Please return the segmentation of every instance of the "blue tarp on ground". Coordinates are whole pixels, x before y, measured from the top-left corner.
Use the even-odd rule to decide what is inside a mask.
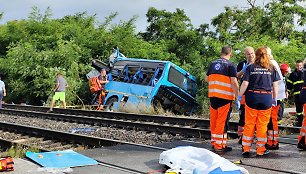
[[[98,130],[96,128],[92,128],[82,127],[75,127],[77,128],[72,128],[67,131],[67,132],[71,133],[76,132],[76,133],[79,132],[92,132]]]
[[[27,151],[26,156],[39,164],[44,167],[53,167],[57,168],[68,167],[80,166],[89,165],[95,165],[99,163],[95,160],[78,153],[71,150],[66,150],[68,151],[58,151],[39,153],[35,153]]]

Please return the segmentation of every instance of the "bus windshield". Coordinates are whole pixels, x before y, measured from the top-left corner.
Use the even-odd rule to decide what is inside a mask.
[[[195,82],[186,75],[183,74],[174,67],[171,66],[169,71],[168,80],[170,82],[174,84],[184,90],[188,92],[190,95],[195,96]]]

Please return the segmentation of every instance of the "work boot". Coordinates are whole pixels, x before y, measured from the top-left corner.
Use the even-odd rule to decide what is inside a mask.
[[[297,121],[294,126],[299,127],[301,127],[302,126],[303,118],[305,116],[301,115],[297,115]]]
[[[299,123],[298,121],[294,123],[294,126],[297,127],[301,127],[302,125],[302,123]]]
[[[301,149],[306,151],[306,145],[301,143],[298,143],[297,148]]]
[[[226,146],[225,148],[219,149],[215,149],[213,150],[217,153],[225,152],[232,151],[232,147]]]
[[[269,154],[270,153],[269,150],[265,150],[267,151],[263,151],[265,152],[261,154],[257,153],[257,156],[264,156]]]
[[[232,147],[227,146],[224,148],[223,149],[225,152],[232,151]]]
[[[303,136],[298,143],[297,148],[299,148],[303,150],[306,150],[306,144],[302,142],[305,142],[305,136]]]
[[[266,149],[273,150],[278,150],[279,148],[279,144],[277,143],[276,145],[272,145],[272,146],[268,144],[265,145]]]
[[[243,157],[249,157],[250,155],[250,151],[243,151],[242,154]]]

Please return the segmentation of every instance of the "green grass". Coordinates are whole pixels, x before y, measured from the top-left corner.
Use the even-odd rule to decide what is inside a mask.
[[[12,146],[4,152],[0,152],[1,156],[10,156],[14,158],[24,158],[26,154],[27,151],[30,151],[35,153],[39,152],[39,149],[36,147],[32,147],[26,148],[20,145],[16,145],[18,146]]]

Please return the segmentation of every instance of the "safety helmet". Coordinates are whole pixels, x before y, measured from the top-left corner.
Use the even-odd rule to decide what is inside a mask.
[[[291,73],[291,69],[289,65],[285,63],[282,63],[280,66],[281,73],[284,74],[286,72]]]

